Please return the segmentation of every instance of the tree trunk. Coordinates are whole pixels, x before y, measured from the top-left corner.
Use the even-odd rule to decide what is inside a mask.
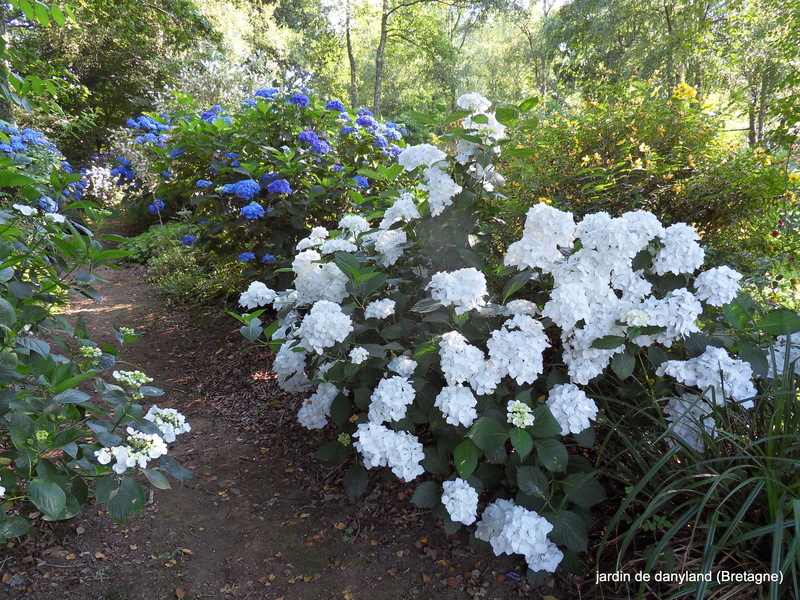
[[[768,73],[762,73],[761,82],[759,94],[759,98],[757,124],[757,128],[756,132],[757,136],[757,142],[759,143],[763,142],[765,138],[767,106],[767,90],[769,75]]]
[[[350,85],[349,96],[351,108],[356,108],[357,104],[357,67],[352,43],[351,30],[352,9],[350,1],[348,0],[346,7],[346,42],[347,52],[350,70]]]
[[[383,74],[384,62],[384,56],[388,32],[389,5],[387,0],[383,0],[383,7],[382,11],[380,37],[376,55],[375,81],[373,103],[373,111],[376,116],[380,116],[381,102],[381,95]]]
[[[9,82],[9,66],[5,57],[7,56],[6,24],[8,16],[8,6],[4,1],[0,5],[0,119],[9,123],[13,123],[14,119],[10,94],[11,92]]]
[[[750,146],[753,147],[757,144],[757,125],[756,120],[758,101],[758,93],[756,89],[751,92],[751,100],[749,104],[748,115],[748,141]]]

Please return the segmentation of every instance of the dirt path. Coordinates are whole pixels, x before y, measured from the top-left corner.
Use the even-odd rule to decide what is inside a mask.
[[[341,473],[324,469],[311,457],[321,438],[296,424],[297,401],[280,392],[269,369],[269,354],[249,351],[232,318],[212,320],[203,315],[165,310],[157,290],[145,282],[140,267],[122,271],[102,270],[109,283],[99,286],[105,302],[75,301],[68,314],[73,321],[82,315],[94,340],[111,342],[111,325],[134,327],[142,338],[121,357],[147,372],[166,393],[157,404],[180,409],[190,422],[193,431],[178,438],[170,453],[195,474],[193,479],[168,491],[150,490],[151,500],[142,512],[123,525],[115,523],[97,507],[89,506],[84,516],[66,523],[39,523],[33,535],[6,548],[0,562],[0,598],[34,598],[38,600],[285,599],[391,600],[543,597],[515,579],[517,573],[524,579],[523,561],[514,558],[475,554],[468,546],[465,531],[447,538],[436,519],[409,503],[413,487],[371,473],[373,491],[354,505],[342,494]]]

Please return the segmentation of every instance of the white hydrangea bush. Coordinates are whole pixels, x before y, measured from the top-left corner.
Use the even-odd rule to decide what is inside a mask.
[[[599,398],[623,382],[650,382],[646,393],[664,408],[665,437],[702,452],[704,435],[714,435],[714,405],[744,411],[752,409],[757,390],[748,361],[736,356],[736,348],[701,344],[707,328],[739,294],[741,275],[726,266],[703,270],[705,251],[694,228],[685,224],[664,226],[654,214],[638,210],[615,217],[602,212],[581,218],[540,202],[529,209],[520,239],[506,241],[502,264],[492,264],[482,250],[483,228],[474,216],[488,207],[500,180],[489,159],[498,152],[504,132],[486,99],[474,94],[459,98],[459,106],[473,112],[454,133],[468,137],[446,146],[425,144],[404,149],[397,162],[416,177],[416,186],[399,189],[391,198],[375,199],[362,214],[344,215],[335,229],[315,230],[297,245],[293,289],[273,290],[251,286],[239,299],[243,308],[276,309],[279,319],[264,331],[276,353],[273,367],[284,390],[308,392],[297,416],[307,429],[338,428],[333,441],[322,446],[317,457],[334,466],[354,457],[344,483],[353,499],[366,489],[369,469],[388,467],[400,480],[416,483],[414,502],[442,518],[447,532],[476,523],[475,538],[487,542],[495,552],[521,554],[533,573],[555,571],[566,553],[586,552],[592,506],[605,497],[593,466],[572,448],[593,443],[594,428],[602,417]],[[504,480],[504,499],[491,501]],[[329,253],[324,248],[330,240],[341,240]],[[252,327],[252,315],[240,319]]]

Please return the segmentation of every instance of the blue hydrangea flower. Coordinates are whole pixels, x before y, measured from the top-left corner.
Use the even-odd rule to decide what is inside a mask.
[[[212,122],[217,118],[216,114],[210,111],[205,111],[207,112],[203,112],[200,116],[201,120],[211,123]]]
[[[197,181],[196,186],[196,187],[201,188],[205,188],[210,187],[214,184],[210,181],[201,179]]]
[[[310,130],[305,130],[297,136],[298,140],[310,144],[312,144],[320,139],[314,131]]]
[[[289,102],[295,105],[303,107],[307,107],[310,103],[309,98],[304,94],[297,93],[293,95],[289,98]]]
[[[11,145],[6,143],[2,143],[1,145],[0,143],[0,149],[4,152],[10,153],[14,151]]]
[[[378,123],[374,117],[368,115],[359,116],[356,120],[356,124],[363,127],[374,128],[378,128]]]
[[[343,111],[345,110],[344,106],[342,102],[336,99],[332,99],[326,104],[325,109],[330,110]]]
[[[222,187],[222,193],[233,193],[238,197],[245,200],[252,200],[253,197],[260,192],[261,188],[258,182],[251,179],[243,180],[233,184],[227,184]]]
[[[174,174],[173,176],[169,171],[165,171],[161,173],[161,176],[165,178],[166,179],[170,179],[174,178]]]
[[[394,158],[396,158],[402,153],[403,149],[393,144],[384,152],[385,155]]]
[[[345,168],[341,165],[337,165],[339,164],[332,166],[332,170],[335,172],[342,172],[344,169]]]
[[[267,253],[261,259],[262,263],[269,263],[276,262],[276,258],[274,255]]]
[[[130,161],[127,158],[123,157],[119,157],[118,156],[117,161],[121,165],[126,168],[129,168],[131,165]]]
[[[234,167],[239,167],[241,163],[237,160],[235,160],[231,162],[231,166]]]
[[[241,215],[246,218],[251,220],[256,219],[264,215],[264,208],[259,204],[255,202],[252,202],[248,205],[244,206],[241,210]]]
[[[402,139],[402,134],[396,129],[390,128],[385,130],[383,134],[386,138],[397,141]]]
[[[353,177],[354,181],[364,188],[369,188],[370,186],[369,182],[366,177],[361,176],[357,175]]]
[[[255,260],[256,258],[255,254],[252,252],[245,252],[240,254],[236,259],[240,262],[250,262]]]
[[[340,131],[340,135],[344,136],[347,135],[354,133],[356,131],[353,127],[349,126],[343,126]]]
[[[180,146],[182,147],[177,147],[172,149],[169,155],[171,159],[173,159],[178,158],[183,156],[186,148],[186,146]]]
[[[262,174],[259,180],[259,181],[262,185],[266,185],[272,180],[277,178],[278,176],[276,173],[272,172],[268,173],[266,173]]]
[[[202,220],[198,222],[200,223],[198,224],[205,226],[210,224],[210,222],[206,220]]]
[[[138,127],[138,125],[136,121],[134,119],[130,118],[128,120],[127,118],[126,125],[127,127],[132,128]]]
[[[157,214],[166,207],[165,206],[164,202],[156,198],[148,207],[149,212],[152,214]]]
[[[255,92],[254,96],[267,99],[271,99],[275,97],[275,95],[279,93],[279,90],[276,88],[267,88],[265,89],[260,89]]]
[[[338,117],[338,119],[351,123],[353,122],[352,118],[350,116],[347,112],[341,112]]]
[[[42,209],[49,213],[54,213],[58,211],[58,203],[50,197],[46,195],[42,195],[39,199],[38,204]]]
[[[380,149],[384,149],[388,148],[389,143],[386,137],[380,134],[375,134],[373,144]]]
[[[242,99],[242,104],[249,107],[254,107],[256,106],[256,102],[254,100],[250,99],[244,99],[243,101]]]
[[[311,150],[318,155],[324,155],[328,153],[330,149],[330,147],[328,143],[322,140],[318,140],[311,145]]]
[[[357,115],[360,116],[374,116],[373,112],[366,108],[362,107],[357,110]]]
[[[181,243],[186,246],[191,246],[195,243],[197,238],[195,236],[189,235],[184,235],[181,239]]]
[[[292,192],[289,182],[283,179],[277,179],[271,182],[267,187],[268,192],[272,193],[285,194],[291,194]]]
[[[224,155],[224,157],[230,159],[234,159],[234,160],[238,158],[238,154],[234,152],[229,152]]]

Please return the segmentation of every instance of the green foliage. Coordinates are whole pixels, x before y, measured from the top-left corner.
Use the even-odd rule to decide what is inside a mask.
[[[118,246],[129,253],[125,258],[126,262],[144,264],[168,250],[174,249],[180,246],[182,237],[186,235],[196,235],[197,227],[184,221],[168,221],[162,224],[153,225],[146,232],[125,240]]]

